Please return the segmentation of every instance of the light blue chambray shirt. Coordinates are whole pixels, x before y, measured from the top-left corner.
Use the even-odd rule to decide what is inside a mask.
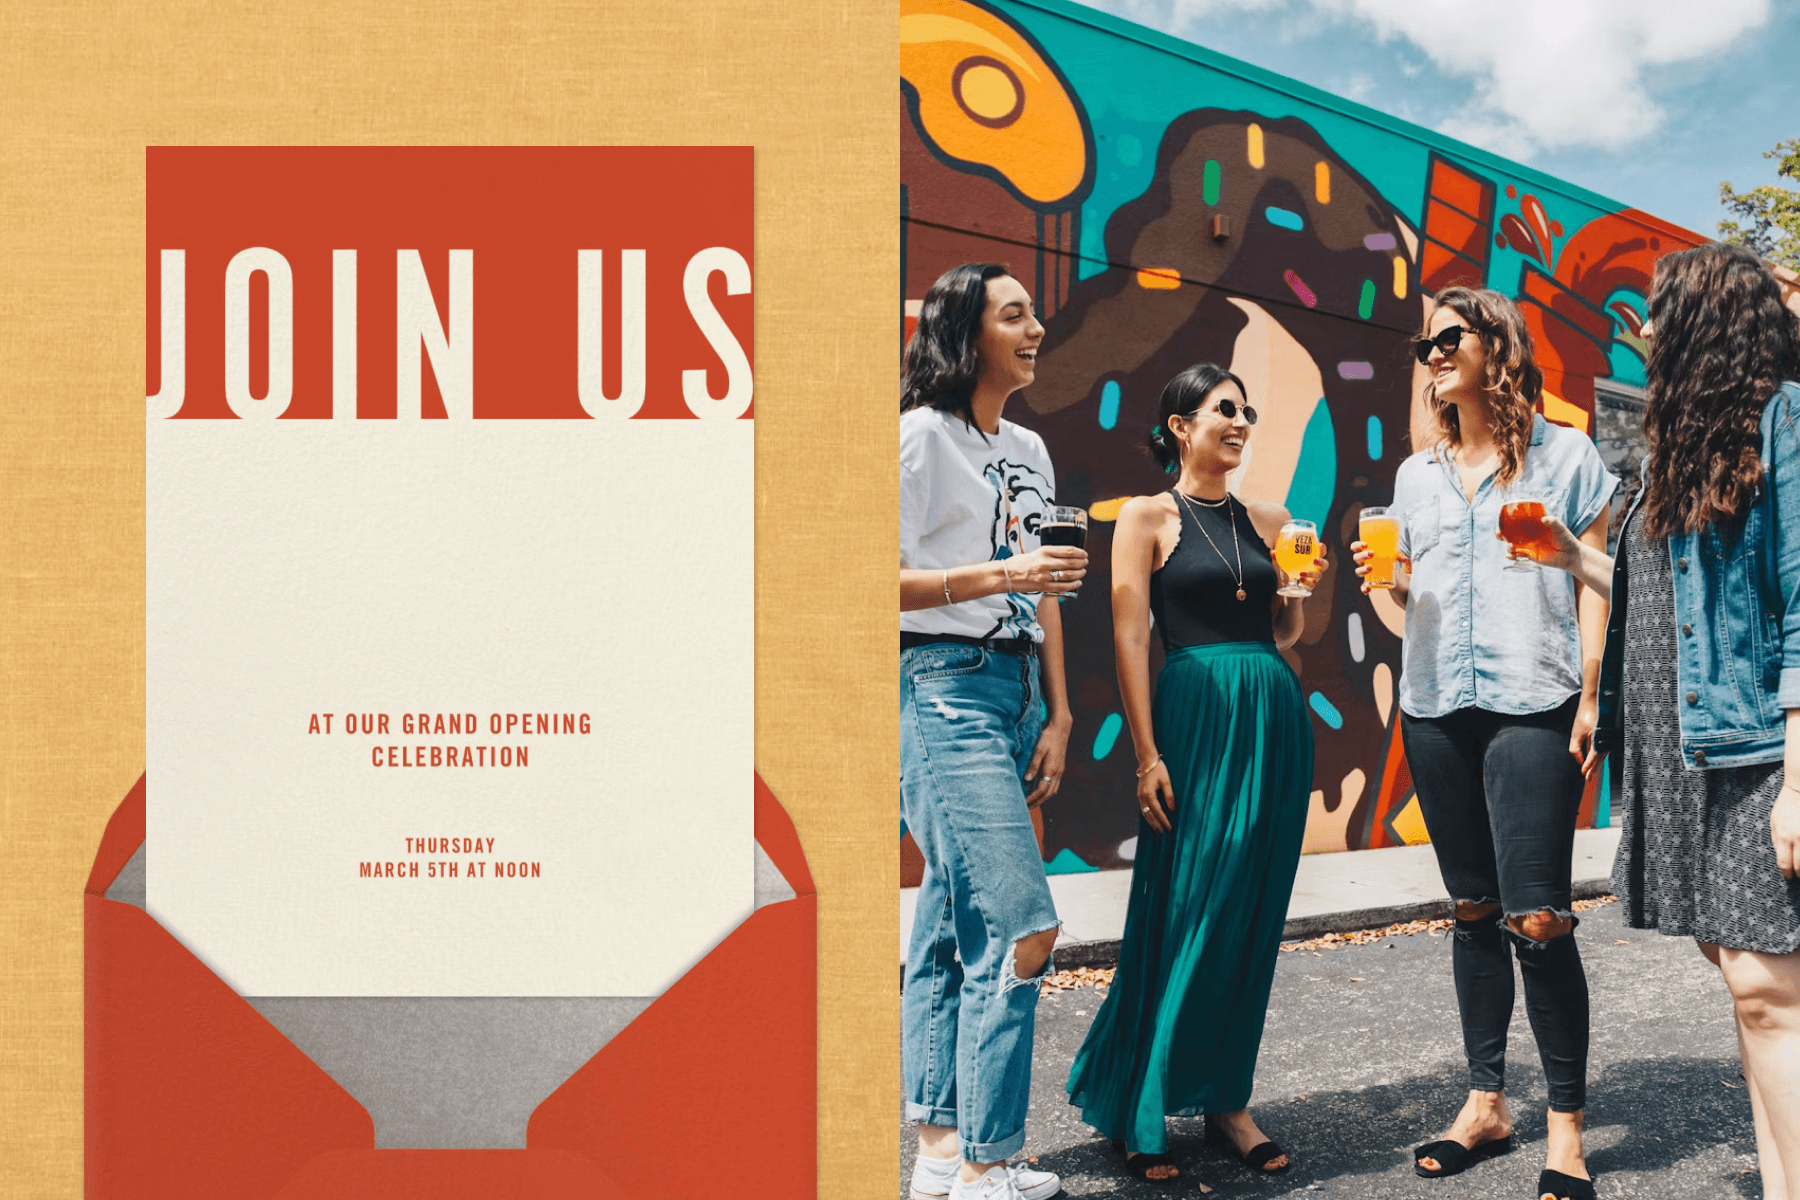
[[[1423,450],[1408,457],[1397,471],[1393,507],[1401,517],[1400,553],[1413,561],[1399,692],[1400,707],[1412,717],[1436,718],[1470,706],[1515,716],[1554,708],[1582,689],[1581,658],[1573,576],[1559,569],[1507,570],[1507,544],[1498,537],[1499,512],[1508,495],[1491,476],[1480,483],[1472,505],[1463,493],[1455,466],[1442,451]],[[1549,511],[1577,534],[1586,529],[1609,503],[1619,482],[1607,469],[1591,439],[1579,431],[1553,424],[1536,414],[1522,475],[1513,488],[1541,493]]]

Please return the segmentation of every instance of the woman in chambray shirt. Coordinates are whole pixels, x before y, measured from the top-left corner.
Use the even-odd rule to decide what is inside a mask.
[[[1588,1038],[1588,987],[1572,934],[1572,840],[1585,774],[1595,763],[1590,747],[1605,602],[1561,572],[1509,568],[1509,550],[1498,537],[1501,505],[1512,499],[1537,499],[1566,525],[1603,548],[1608,504],[1617,485],[1588,436],[1534,414],[1542,379],[1523,320],[1512,300],[1494,291],[1452,287],[1441,292],[1416,352],[1430,373],[1421,448],[1398,468],[1393,506],[1402,520],[1394,599],[1406,609],[1399,705],[1403,741],[1423,814],[1457,917],[1452,958],[1472,1090],[1445,1137],[1416,1149],[1416,1171],[1427,1178],[1458,1173],[1480,1157],[1510,1149],[1512,1124],[1504,1098],[1504,1045],[1515,999],[1509,941],[1519,957],[1528,1011],[1549,1087],[1548,1155],[1538,1194],[1592,1200],[1581,1140]],[[1370,556],[1361,542],[1352,547],[1360,564]]]
[[[1734,998],[1765,1196],[1800,1197],[1800,790],[1800,528],[1800,333],[1771,273],[1754,255],[1736,246],[1708,245],[1659,259],[1649,302],[1646,429],[1650,451],[1643,488],[1626,514],[1616,563],[1557,528],[1559,551],[1545,559],[1615,598],[1603,660],[1598,746],[1614,754],[1622,835],[1612,880],[1628,925],[1693,938],[1722,973]]]

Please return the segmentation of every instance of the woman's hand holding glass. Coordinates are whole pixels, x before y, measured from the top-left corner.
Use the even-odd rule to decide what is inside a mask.
[[[1369,580],[1376,552],[1363,540],[1352,541],[1349,547],[1355,572],[1360,581],[1360,591],[1366,595],[1377,589],[1377,585],[1372,585]],[[1403,569],[1410,574],[1411,560],[1403,556],[1396,556],[1393,571],[1396,575]],[[1388,585],[1380,590],[1387,590],[1393,585]]]
[[[1280,531],[1273,557],[1277,566],[1280,583],[1278,594],[1282,596],[1304,598],[1310,596],[1327,566],[1324,546],[1312,522],[1294,519],[1287,522]]]
[[[1042,593],[1059,596],[1075,594],[1086,572],[1088,557],[1084,549],[1067,546],[1045,546],[1035,551],[1001,560],[1005,577],[1010,584],[1010,591],[1018,593]]]

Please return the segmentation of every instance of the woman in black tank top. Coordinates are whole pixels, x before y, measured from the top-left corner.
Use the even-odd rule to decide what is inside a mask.
[[[1178,476],[1170,492],[1131,499],[1120,510],[1113,542],[1113,605],[1119,686],[1138,761],[1140,823],[1131,896],[1115,980],[1072,1066],[1068,1089],[1085,1119],[1127,1152],[1128,1169],[1141,1178],[1165,1180],[1179,1173],[1168,1157],[1164,1116],[1208,1114],[1207,1129],[1256,1171],[1284,1171],[1289,1159],[1257,1127],[1246,1110],[1278,946],[1300,851],[1312,774],[1312,733],[1295,674],[1280,654],[1302,633],[1301,601],[1276,595],[1280,577],[1270,551],[1288,515],[1283,506],[1231,496],[1226,481],[1241,462],[1256,416],[1237,377],[1211,363],[1178,374],[1165,388],[1150,446],[1160,466]],[[1148,641],[1153,623],[1164,643],[1165,661],[1151,700]],[[1310,587],[1326,564],[1321,557],[1298,581]]]

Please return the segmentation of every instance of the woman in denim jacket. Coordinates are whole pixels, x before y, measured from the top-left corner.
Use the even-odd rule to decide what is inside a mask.
[[[1513,302],[1496,291],[1444,288],[1416,350],[1431,375],[1421,447],[1397,471],[1393,506],[1401,516],[1400,554],[1410,569],[1397,569],[1393,598],[1406,609],[1398,720],[1417,796],[1456,916],[1453,965],[1470,1085],[1467,1101],[1444,1136],[1415,1150],[1416,1171],[1427,1178],[1457,1174],[1483,1156],[1511,1149],[1512,1123],[1504,1095],[1505,1044],[1515,999],[1512,958],[1519,959],[1527,1010],[1548,1084],[1547,1161],[1536,1195],[1593,1200],[1582,1145],[1589,1021],[1587,984],[1572,929],[1572,847],[1584,776],[1595,764],[1590,748],[1605,602],[1561,573],[1511,564],[1498,532],[1502,504],[1529,497],[1602,548],[1615,483],[1590,438],[1533,413],[1542,380],[1523,319]],[[1360,541],[1351,547],[1359,564],[1369,557]]]
[[[1750,1092],[1765,1198],[1800,1200],[1800,880],[1800,508],[1800,341],[1794,316],[1782,307],[1778,284],[1753,253],[1733,246],[1709,245],[1661,258],[1649,301],[1645,486],[1628,510],[1616,563],[1557,528],[1559,552],[1547,560],[1614,597],[1602,666],[1599,747],[1617,753],[1622,837],[1612,879],[1629,925],[1692,938],[1722,973],[1735,1001],[1743,1066]]]
[[[1001,265],[972,263],[950,269],[927,291],[905,361],[900,440],[901,812],[926,861],[907,958],[902,1012],[905,1113],[917,1126],[920,1143],[911,1185],[912,1200],[1043,1200],[1061,1188],[1057,1175],[1006,1163],[1023,1145],[1038,986],[1048,964],[1058,925],[1029,811],[1057,792],[1072,723],[1065,689],[1058,603],[1042,597],[1072,595],[1085,573],[1086,553],[1072,546],[1039,546],[1038,529],[1053,501],[1054,473],[1042,438],[1000,416],[1010,395],[1032,382],[1043,330],[1024,286]]]

